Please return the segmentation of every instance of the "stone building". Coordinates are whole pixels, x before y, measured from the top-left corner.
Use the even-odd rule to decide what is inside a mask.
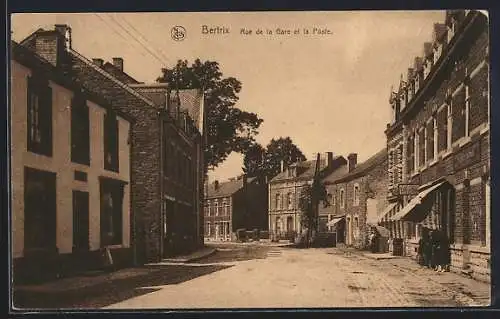
[[[95,268],[100,266],[100,248],[113,248],[116,265],[126,263],[131,255],[130,158],[130,128],[134,120],[118,110],[114,110],[106,99],[83,88],[79,83],[67,76],[64,66],[63,47],[56,47],[52,55],[42,54],[53,39],[52,33],[41,33],[35,44],[36,52],[11,41],[11,102],[10,106],[11,132],[10,156],[11,176],[12,256],[15,281],[47,279]],[[61,37],[58,44],[63,44]]]
[[[130,203],[132,216],[131,239],[134,249],[134,260],[139,263],[159,261],[162,257],[195,249],[203,244],[203,225],[201,216],[203,175],[199,173],[203,163],[202,152],[203,147],[202,128],[204,117],[202,92],[190,100],[199,104],[195,106],[186,106],[179,93],[175,98],[176,104],[169,103],[168,88],[143,85],[124,72],[122,58],[114,58],[112,63],[103,63],[102,59],[88,59],[72,48],[71,29],[65,25],[58,25],[55,30],[38,30],[20,43],[24,46],[35,51],[49,60],[59,57],[63,60],[65,71],[88,91],[103,96],[115,110],[122,112],[135,120],[131,127],[130,141],[131,153],[130,161],[131,199]],[[191,119],[189,108],[198,109],[198,118]],[[149,94],[153,90],[157,90],[155,94]]]
[[[295,163],[286,168],[282,166],[282,171],[269,182],[269,195],[268,199],[269,219],[269,232],[279,238],[289,238],[302,231],[299,204],[299,200],[302,189],[306,186],[312,184],[315,172],[316,160]],[[345,163],[345,159],[341,156],[333,156],[333,152],[328,152],[324,154],[320,154],[320,178],[324,177]]]
[[[432,42],[424,43],[424,56],[416,59],[396,93],[392,91],[390,101],[393,117],[386,130],[389,159],[389,209],[388,214],[381,219],[382,223],[392,230],[392,238],[403,238],[406,254],[415,257],[420,228],[442,229],[451,241],[452,270],[469,272],[473,277],[490,281],[490,156],[489,47],[488,18],[481,13],[473,10],[447,10],[444,23],[435,23]]]
[[[319,230],[326,229],[337,232],[337,242],[358,248],[365,248],[367,244],[368,226],[385,208],[387,204],[387,150],[384,148],[362,163],[357,164],[357,153],[349,153],[347,163],[327,176],[322,180],[327,191],[328,202],[320,206],[320,221]]]
[[[248,177],[243,175],[224,182],[215,181],[208,185],[204,208],[205,238],[212,240],[231,240],[234,233],[239,229],[253,230],[255,229],[264,230],[268,230],[267,211],[267,193],[267,184],[263,181],[255,177]]]

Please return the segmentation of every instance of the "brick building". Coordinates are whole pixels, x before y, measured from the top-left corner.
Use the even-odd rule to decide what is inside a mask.
[[[349,153],[347,163],[327,176],[322,181],[327,191],[328,204],[320,205],[319,211],[320,219],[319,230],[335,231],[337,235],[337,242],[360,248],[366,248],[367,242],[368,228],[367,224],[383,212],[387,204],[387,150],[384,148],[362,163],[357,164],[357,154]]]
[[[203,243],[203,225],[200,220],[203,177],[199,168],[202,167],[202,148],[203,98],[191,100],[198,102],[199,117],[193,121],[189,115],[189,109],[196,109],[192,106],[186,106],[180,96],[176,96],[177,105],[169,103],[168,88],[149,87],[150,91],[154,89],[156,93],[148,96],[148,85],[132,87],[133,84],[141,84],[123,71],[123,59],[116,57],[112,63],[103,63],[102,59],[89,60],[71,47],[71,29],[65,25],[58,25],[56,29],[47,31],[40,29],[20,43],[33,50],[38,50],[37,43],[44,42],[47,48],[39,53],[50,60],[55,51],[63,58],[67,74],[78,81],[86,90],[103,96],[111,104],[112,108],[129,116],[135,120],[132,126],[130,139],[131,149],[130,167],[132,224],[131,229],[135,260],[140,263],[160,260],[162,257],[194,249]],[[163,94],[163,99],[155,99]]]
[[[88,91],[66,74],[61,46],[51,54],[38,54],[16,43],[11,41],[11,102],[10,106],[11,130],[11,164],[12,250],[14,276],[16,283],[23,280],[38,280],[90,269],[101,266],[100,249],[106,247],[113,249],[116,264],[126,263],[131,253],[130,162],[130,129],[132,120],[127,115],[112,109],[111,104],[101,96]],[[36,51],[41,52],[51,47],[45,46],[52,40],[51,35],[42,33],[35,43]]]
[[[215,181],[207,186],[207,193],[205,196],[204,217],[205,227],[205,238],[213,240],[232,240],[232,234],[239,229],[254,230],[252,229],[268,230],[267,211],[267,184],[263,181],[255,177],[246,178],[246,174],[223,182]]]
[[[392,230],[392,238],[404,238],[405,252],[414,257],[421,227],[444,230],[451,242],[452,260],[452,270],[470,272],[473,277],[489,281],[490,275],[490,156],[489,127],[490,123],[489,84],[489,41],[487,17],[478,11],[470,10],[447,10],[444,23],[435,23],[433,41],[424,44],[424,56],[417,58],[397,92],[391,92],[390,102],[393,112],[393,118],[386,131],[389,156],[389,200],[393,209],[380,221]]]
[[[288,238],[302,231],[299,204],[299,200],[302,189],[307,185],[311,185],[313,181],[315,170],[316,160],[295,163],[286,168],[282,166],[282,171],[269,182],[269,195],[268,199],[269,219],[269,232],[279,238]],[[345,164],[346,160],[341,156],[333,156],[333,152],[328,152],[324,154],[320,154],[320,178],[323,178],[338,168]]]

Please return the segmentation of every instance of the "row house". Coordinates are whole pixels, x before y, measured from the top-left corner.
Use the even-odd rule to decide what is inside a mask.
[[[387,204],[387,186],[388,182],[387,171],[387,150],[384,148],[360,164],[357,164],[357,153],[352,153],[348,155],[347,163],[321,180],[327,190],[327,202],[319,207],[319,231],[327,230],[336,232],[337,243],[341,243],[358,248],[365,248],[367,244],[368,231],[370,226],[383,211]]]
[[[390,101],[393,117],[386,130],[389,166],[388,205],[386,214],[378,221],[391,229],[391,237],[403,239],[406,254],[415,256],[420,232],[423,227],[443,230],[450,239],[452,255],[452,271],[469,272],[473,277],[489,281],[490,275],[490,165],[489,39],[488,20],[484,14],[474,10],[447,10],[444,23],[434,24],[433,42],[424,43],[424,56],[415,59],[415,63],[408,71],[406,80],[402,81],[398,91],[391,93]]]
[[[59,61],[69,77],[74,79],[86,90],[94,94],[103,96],[110,104],[113,110],[123,113],[134,120],[130,128],[130,165],[122,167],[130,174],[131,243],[133,248],[132,258],[136,263],[155,262],[166,256],[190,251],[203,244],[203,226],[201,212],[203,191],[202,157],[204,112],[203,105],[203,93],[198,90],[192,92],[174,91],[163,85],[141,83],[124,72],[123,59],[114,57],[113,63],[105,63],[101,58],[88,59],[72,48],[71,29],[65,25],[57,25],[54,30],[38,30],[20,43],[49,61]]]
[[[269,224],[269,231],[275,236],[279,238],[290,238],[296,234],[302,232],[301,218],[301,214],[299,206],[299,201],[302,189],[308,185],[312,185],[316,167],[316,160],[295,163],[286,168],[282,165],[280,173],[269,182],[268,198]],[[345,163],[345,159],[341,156],[333,156],[333,152],[328,152],[320,155],[320,159],[319,178],[323,178]]]
[[[131,222],[130,129],[134,122],[128,115],[112,108],[111,103],[102,96],[86,89],[78,82],[67,76],[62,55],[62,47],[56,47],[51,56],[36,53],[48,52],[54,39],[62,46],[62,38],[53,38],[51,33],[41,33],[35,44],[35,52],[15,42],[11,42],[10,118],[11,122],[10,142],[12,247],[14,277],[17,282],[45,279],[80,271],[99,266],[101,247],[113,248],[117,264],[131,254]]]
[[[267,230],[267,184],[258,178],[244,175],[223,182],[215,181],[208,185],[205,197],[204,206],[205,238],[212,240],[229,240],[233,239],[232,235],[239,229],[244,229],[251,230],[255,229],[262,230]]]

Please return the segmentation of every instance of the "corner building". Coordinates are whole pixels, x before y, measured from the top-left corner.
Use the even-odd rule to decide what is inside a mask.
[[[386,130],[388,155],[389,203],[385,213],[379,220],[380,224],[390,229],[392,238],[402,240],[404,255],[416,256],[420,230],[424,227],[444,230],[450,241],[452,271],[468,273],[474,278],[490,282],[490,161],[489,42],[488,21],[486,16],[475,10],[447,10],[444,23],[435,23],[432,42],[424,43],[424,56],[415,58],[415,64],[409,68],[406,79],[402,78],[398,90],[391,93],[390,100],[393,117]],[[392,244],[390,249],[397,248]]]

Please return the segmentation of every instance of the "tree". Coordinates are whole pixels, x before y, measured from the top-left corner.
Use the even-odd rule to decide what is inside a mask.
[[[227,158],[231,152],[244,153],[249,147],[255,143],[255,137],[258,133],[258,129],[263,121],[257,114],[244,111],[234,106],[239,99],[238,94],[241,90],[242,84],[238,79],[231,77],[224,78],[217,61],[202,61],[197,59],[189,66],[187,60],[179,60],[173,68],[162,68],[162,76],[157,79],[158,82],[165,82],[169,84],[171,89],[191,89],[196,88],[203,89],[205,94],[206,124],[207,144],[205,148],[205,172],[210,168],[215,168]]]
[[[243,170],[250,176],[256,176],[267,177],[269,180],[281,172],[281,162],[283,161],[284,168],[293,163],[304,161],[307,159],[302,152],[293,142],[290,137],[280,138],[271,140],[265,149],[259,144],[256,143],[249,147],[244,157],[244,165]]]
[[[301,213],[301,224],[305,226],[307,235],[305,240],[307,247],[310,244],[313,232],[316,232],[318,227],[319,212],[318,211],[320,202],[322,201],[328,203],[326,186],[320,181],[319,166],[319,153],[315,165],[315,174],[311,185],[308,184],[303,187],[299,195],[299,209]]]
[[[244,164],[243,170],[245,174],[246,174],[250,177],[264,177],[267,175],[265,165],[264,167],[266,153],[266,149],[259,144],[255,143],[248,148],[244,154],[243,164]]]
[[[280,173],[281,169],[281,161],[283,161],[284,168],[289,166],[289,165],[297,162],[301,162],[306,160],[306,158],[302,152],[293,142],[289,136],[285,138],[281,137],[277,139],[272,139],[266,148],[266,152],[265,163],[266,172],[270,178],[275,176]]]

